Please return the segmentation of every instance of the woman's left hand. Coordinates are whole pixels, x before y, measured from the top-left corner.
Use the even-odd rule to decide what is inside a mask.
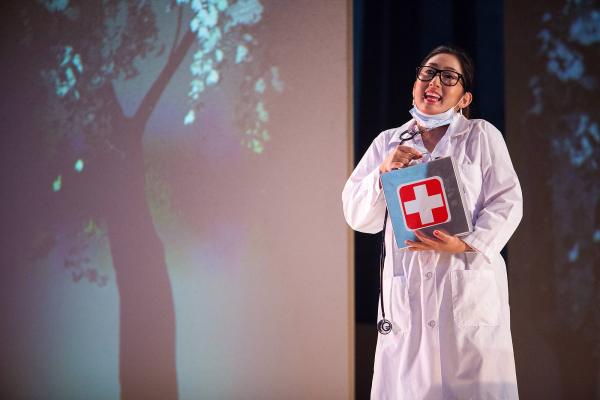
[[[431,237],[421,231],[415,230],[415,234],[419,240],[417,242],[408,240],[404,242],[409,246],[408,250],[419,251],[433,250],[435,251],[453,253],[459,253],[469,251],[474,251],[471,247],[459,238],[440,230],[433,231],[434,237]]]

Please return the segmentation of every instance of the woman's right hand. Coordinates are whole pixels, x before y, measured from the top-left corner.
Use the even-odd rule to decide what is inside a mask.
[[[419,159],[423,156],[419,151],[411,147],[402,145],[398,145],[385,159],[380,165],[379,168],[381,174],[388,172],[395,169],[403,168],[409,165],[413,159]]]

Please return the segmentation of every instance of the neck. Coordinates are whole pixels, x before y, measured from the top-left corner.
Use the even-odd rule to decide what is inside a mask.
[[[445,134],[447,130],[449,125],[445,125],[433,129],[424,131],[421,135],[422,137],[423,143],[428,151],[432,152],[437,144]]]

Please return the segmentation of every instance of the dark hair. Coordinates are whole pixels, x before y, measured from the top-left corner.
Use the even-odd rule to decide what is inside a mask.
[[[429,59],[438,54],[447,54],[454,55],[458,60],[461,66],[463,78],[464,78],[464,92],[471,92],[472,90],[474,79],[474,65],[470,56],[463,50],[455,46],[443,45],[435,48],[424,58],[420,65],[425,65]],[[469,105],[463,109],[463,113],[468,119],[469,115]]]

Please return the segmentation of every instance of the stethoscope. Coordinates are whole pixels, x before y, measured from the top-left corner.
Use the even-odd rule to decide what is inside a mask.
[[[391,320],[386,319],[383,296],[383,280],[384,264],[386,255],[385,242],[385,238],[388,215],[388,210],[386,205],[384,217],[382,235],[381,233],[380,263],[380,270],[379,293],[382,318],[378,321],[377,326],[379,333],[386,335],[393,329]],[[422,133],[424,131],[416,130],[413,127],[413,130],[407,130],[400,134],[400,141],[399,145],[401,145],[405,142],[412,139],[417,135]]]

